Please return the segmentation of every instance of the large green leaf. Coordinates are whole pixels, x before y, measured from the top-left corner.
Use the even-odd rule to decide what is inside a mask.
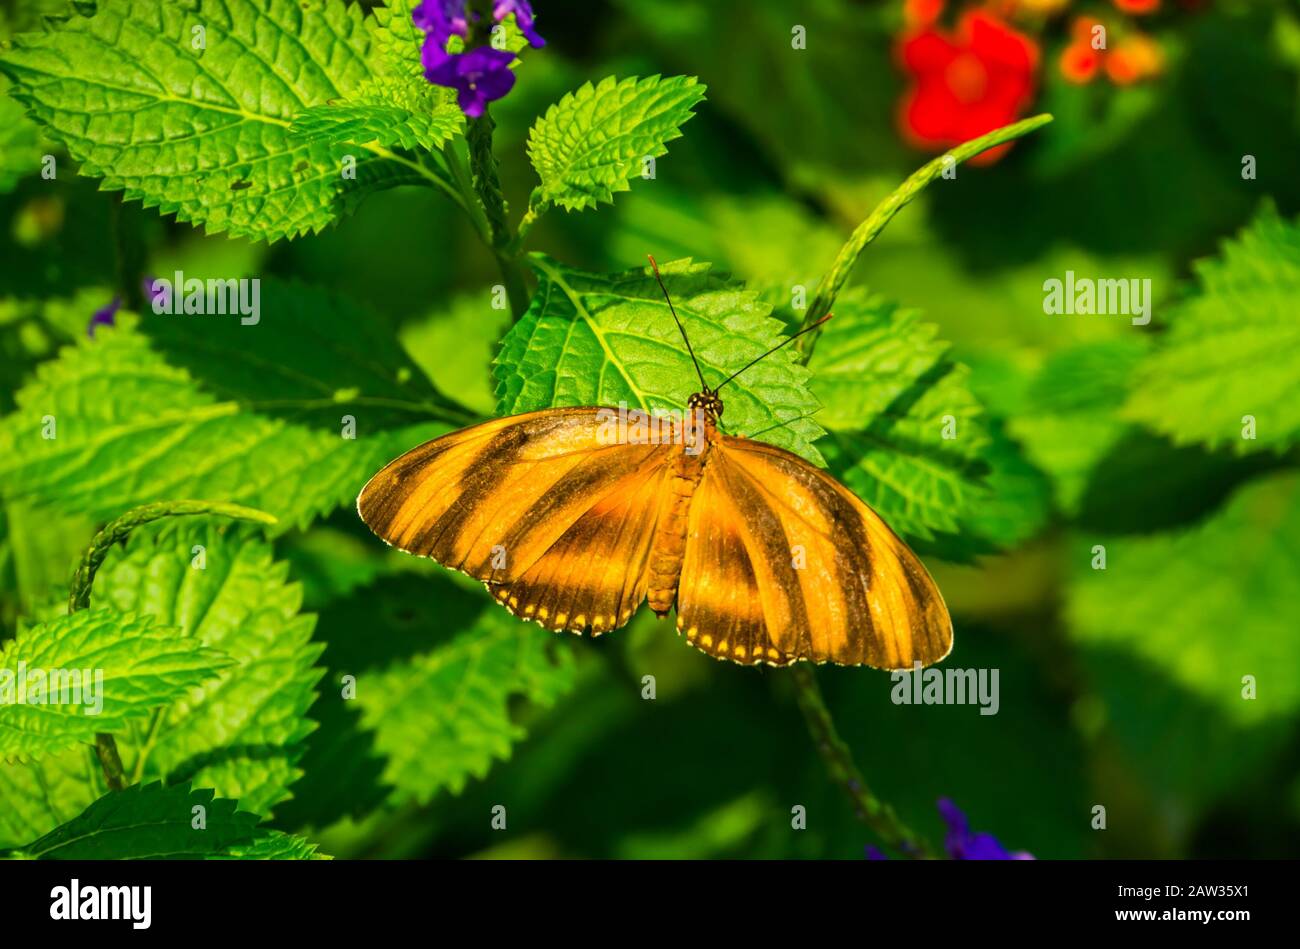
[[[684,410],[689,397],[701,384],[662,293],[648,267],[615,274],[592,274],[575,270],[537,253],[531,258],[540,282],[529,309],[504,339],[494,366],[500,415],[556,406],[625,404],[648,411]],[[664,279],[708,384],[714,386],[782,339],[782,326],[755,294],[711,272],[708,265],[679,261],[661,267]],[[787,348],[752,367],[723,390],[725,431],[763,439],[821,464],[821,456],[812,443],[823,431],[812,416],[820,407],[808,387],[808,374]]]
[[[0,763],[0,799],[5,803],[0,809],[0,849],[18,847],[34,840],[75,817],[106,789],[100,768],[92,750],[80,745],[30,762]]]
[[[343,103],[318,106],[305,110],[295,117],[292,127],[293,135],[305,141],[363,145],[375,143],[381,146],[413,150],[417,148],[437,149],[458,132],[462,118],[458,108],[450,116],[444,104],[436,103],[434,112],[421,113],[377,99],[362,99]]]
[[[1286,473],[1257,480],[1240,489],[1220,512],[1193,529],[1148,537],[1076,538],[1073,549],[1075,572],[1067,609],[1073,635],[1087,646],[1124,649],[1163,673],[1177,685],[1236,722],[1248,724],[1295,715],[1300,709],[1300,629],[1293,620],[1293,585],[1300,568],[1300,477]],[[1106,547],[1106,569],[1090,569],[1096,543]],[[1258,698],[1252,700],[1243,696],[1243,676],[1255,677]]]
[[[832,432],[820,443],[833,471],[898,532],[920,540],[960,532],[962,520],[987,498],[988,451],[991,444],[982,406],[969,387],[969,369],[947,357],[948,344],[937,340],[934,327],[919,322],[915,312],[900,310],[885,300],[855,288],[841,295],[809,362],[812,390],[826,408],[819,417]]]
[[[1198,442],[1213,446],[1228,444],[1239,454],[1267,449],[1282,450],[1300,440],[1300,325],[1295,318],[1297,299],[1300,295],[1300,225],[1284,222],[1271,210],[1264,212],[1234,240],[1225,243],[1220,258],[1203,261],[1197,268],[1201,292],[1179,306],[1168,319],[1170,330],[1139,369],[1124,414],[1182,443]],[[1244,416],[1254,416],[1256,429],[1254,438],[1243,437]]]
[[[666,154],[666,143],[680,136],[680,128],[692,115],[691,109],[704,97],[705,88],[693,77],[678,76],[665,79],[653,77],[618,80],[610,76],[594,86],[589,82],[551,107],[534,125],[528,143],[529,156],[541,180],[538,198],[542,204],[556,204],[568,210],[583,210],[612,200],[615,193],[628,190],[630,180],[643,174],[643,161]]]
[[[485,290],[453,297],[447,304],[426,316],[404,324],[399,333],[404,349],[438,387],[472,410],[489,416],[496,407],[490,364],[498,343],[511,324],[511,314],[507,308],[494,309],[492,295]],[[448,353],[457,353],[457,359],[448,359]]]
[[[104,332],[94,342],[82,341],[39,369],[35,379],[17,394],[18,409],[0,424],[0,468],[6,494],[42,500],[104,520],[132,507],[167,497],[195,497],[242,502],[277,515],[284,530],[351,500],[370,475],[387,460],[439,430],[428,424],[387,431],[367,430],[367,416],[356,410],[357,438],[345,438],[339,421],[333,430],[292,423],[271,415],[251,412],[235,401],[218,401],[198,388],[187,373],[164,362],[142,337],[129,332]],[[232,385],[235,374],[250,369],[246,361],[211,367],[215,383]],[[286,410],[307,414],[333,398],[323,394],[314,404],[292,403]],[[263,385],[278,385],[283,376],[267,372]],[[46,417],[54,419],[56,437],[47,439]],[[319,392],[315,379],[301,384]],[[336,420],[348,411],[341,403]],[[342,403],[356,394],[343,392]]]
[[[17,851],[16,856],[31,859],[103,860],[108,859],[312,859],[315,848],[302,839],[257,828],[257,816],[237,809],[237,802],[216,797],[210,789],[192,789],[187,785],[165,786],[155,783],[108,794],[91,803],[82,813]]]
[[[314,665],[323,647],[310,641],[315,617],[298,614],[302,590],[286,581],[287,564],[275,561],[271,547],[254,533],[206,520],[187,520],[134,532],[125,550],[109,556],[96,577],[93,603],[122,611],[145,612],[180,628],[189,641],[220,650],[236,662],[212,681],[162,710],[148,722],[137,722],[118,742],[124,765],[134,780],[188,780],[238,800],[244,808],[264,816],[289,795],[290,785],[299,777],[302,742],[315,726],[306,716],[323,670]],[[195,567],[196,549],[202,547],[202,569]]]
[[[222,651],[181,635],[174,626],[159,626],[151,616],[97,609],[84,610],[24,629],[0,651],[0,760],[50,755],[79,743],[93,741],[97,732],[113,733],[148,717],[152,710],[164,706],[215,675],[231,662]]]
[[[507,758],[525,734],[525,727],[534,708],[551,704],[572,686],[576,669],[567,643],[538,627],[518,621],[490,601],[480,586],[440,572],[433,575],[389,575],[332,603],[322,616],[317,638],[330,644],[322,660],[331,671],[310,714],[322,727],[310,736],[303,764],[308,773],[278,817],[288,825],[327,826],[343,816],[364,814],[388,801],[429,801],[444,790],[458,794],[470,780],[484,776],[495,760]]]
[[[1057,504],[1068,514],[1077,515],[1094,468],[1119,444],[1132,425],[1117,414],[1132,383],[1132,374],[1148,348],[1143,337],[1126,335],[1107,340],[1077,344],[1050,355],[1029,381],[1023,397],[1023,404],[1008,423],[1009,431],[1024,444],[1027,456],[1052,477]]]
[[[551,657],[552,635],[490,606],[474,623],[440,647],[370,673],[363,678],[357,694],[362,726],[375,733],[375,749],[388,759],[382,778],[394,787],[394,798],[428,802],[443,788],[457,794],[471,778],[483,778],[494,760],[508,758],[513,745],[524,737],[525,730],[511,718],[511,700],[518,695],[547,706],[570,687],[572,676],[571,654],[561,651],[559,665]]]
[[[423,415],[464,422],[474,420],[474,416],[443,396],[395,340],[392,330],[367,309],[334,294],[302,284],[263,279],[259,285],[259,319],[255,325],[243,325],[238,318],[144,313],[140,326],[169,364],[187,370],[205,389],[220,398],[337,432],[342,415],[353,414],[363,432],[397,427]]]
[[[369,39],[359,7],[332,0],[206,0],[202,3],[157,3],[144,0],[103,0],[92,17],[74,16],[57,32],[22,34],[0,60],[0,67],[16,82],[13,92],[82,165],[82,173],[103,179],[103,187],[208,229],[272,241],[322,229],[376,188],[428,179],[432,174],[420,164],[376,144],[356,148],[291,134],[293,117],[306,110],[361,93],[373,70]],[[343,159],[350,152],[356,157],[355,178],[343,177]]]

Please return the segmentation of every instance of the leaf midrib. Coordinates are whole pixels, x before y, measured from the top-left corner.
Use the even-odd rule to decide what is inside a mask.
[[[534,263],[546,275],[553,285],[558,286],[568,298],[601,347],[606,357],[606,364],[615,367],[629,389],[635,396],[641,408],[649,412],[646,394],[637,387],[622,362],[617,357],[606,339],[602,328],[598,326],[593,314],[588,310],[582,297],[567,282],[559,270],[540,257],[533,257]],[[568,352],[568,346],[576,321],[573,321],[567,331],[564,343],[561,347],[561,356]]]

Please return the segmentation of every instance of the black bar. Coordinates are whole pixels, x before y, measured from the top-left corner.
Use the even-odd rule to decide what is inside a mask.
[[[1295,865],[1291,862],[1057,862],[865,861],[857,862],[378,862],[0,862],[0,890],[8,934],[40,930],[170,935],[323,938],[408,930],[449,938],[469,925],[496,938],[514,930],[530,941],[619,922],[610,935],[635,929],[667,935],[666,924],[710,918],[708,926],[747,929],[756,922],[783,919],[859,932],[864,939],[889,927],[922,925],[926,934],[948,931],[1072,933],[1098,931],[1183,934],[1196,928],[1228,938],[1259,925],[1275,927],[1290,918]],[[132,920],[53,920],[53,891],[76,879],[83,897],[89,886],[149,886],[148,930],[135,930]]]

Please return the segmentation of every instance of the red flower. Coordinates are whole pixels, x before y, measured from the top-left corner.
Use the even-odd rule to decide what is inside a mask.
[[[930,26],[940,17],[946,4],[946,0],[904,0],[904,18],[909,25],[920,26]]]
[[[988,12],[975,10],[964,13],[953,35],[929,25],[905,39],[898,50],[902,64],[915,80],[901,104],[902,135],[919,148],[941,149],[955,145],[1015,121],[1032,101],[1035,92],[1038,46]],[[1009,148],[1009,144],[985,152],[971,163],[986,164],[994,161]]]
[[[1137,15],[1141,15],[1154,12],[1158,10],[1160,5],[1160,0],[1114,0],[1114,4],[1120,11]]]
[[[1081,84],[1090,82],[1097,74],[1102,65],[1103,60],[1101,52],[1092,48],[1087,42],[1075,42],[1066,47],[1062,53],[1060,63],[1061,70],[1066,79],[1072,83]]]
[[[1092,32],[1100,23],[1089,17],[1079,17],[1071,29],[1074,39],[1061,53],[1060,68],[1067,81],[1078,84],[1088,83],[1103,71],[1115,85],[1128,85],[1161,74],[1164,64],[1164,52],[1157,41],[1141,33],[1129,33],[1113,50],[1095,49],[1092,42]]]

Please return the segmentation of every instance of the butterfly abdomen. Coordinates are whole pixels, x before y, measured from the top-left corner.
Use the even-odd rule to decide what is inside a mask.
[[[685,551],[691,501],[702,475],[707,447],[695,454],[683,451],[675,459],[671,477],[670,492],[664,503],[651,548],[648,571],[647,601],[651,609],[660,616],[665,615],[674,603]]]

